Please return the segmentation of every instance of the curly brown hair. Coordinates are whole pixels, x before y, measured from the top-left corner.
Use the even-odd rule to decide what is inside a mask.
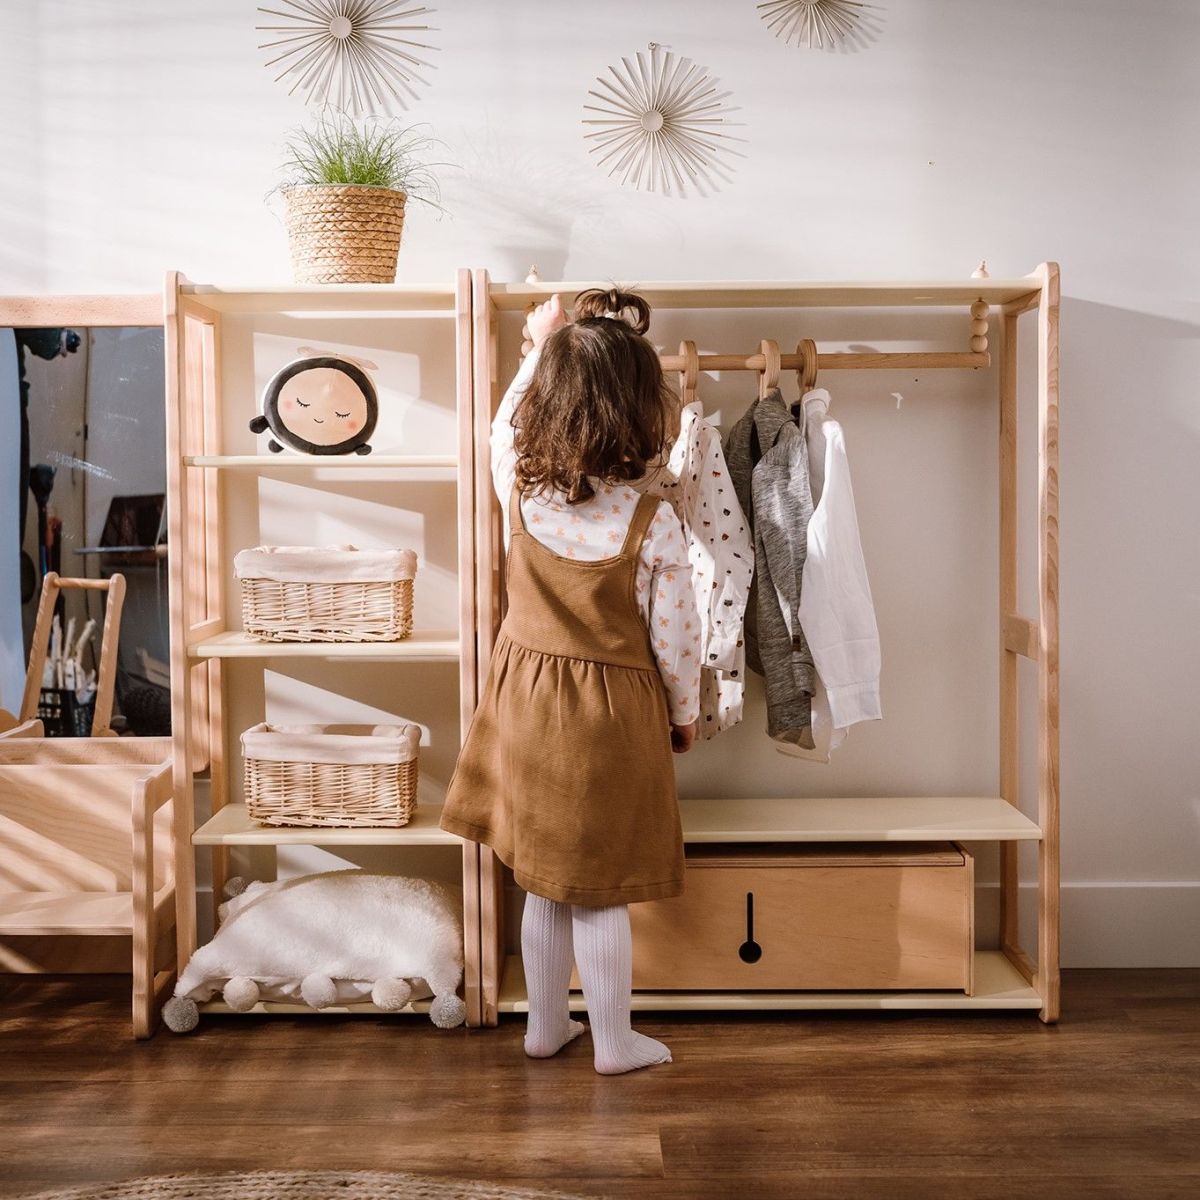
[[[583,291],[575,298],[575,320],[547,337],[530,383],[519,404],[514,440],[517,485],[522,492],[543,493],[551,489],[564,495],[568,504],[580,504],[595,495],[591,479],[612,483],[639,479],[664,450],[674,398],[665,383],[657,353],[644,336],[649,326],[651,307],[642,297],[613,288]]]

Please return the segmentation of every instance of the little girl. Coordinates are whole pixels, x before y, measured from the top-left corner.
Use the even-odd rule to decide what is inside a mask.
[[[532,1057],[549,1057],[584,1030],[567,1009],[572,962],[577,965],[590,1018],[596,1071],[612,1075],[671,1060],[666,1045],[631,1030],[632,952],[628,903],[677,896],[683,889],[683,846],[671,750],[685,753],[694,741],[699,708],[700,635],[684,533],[669,503],[638,493],[648,468],[660,459],[670,429],[672,404],[654,348],[644,339],[651,311],[643,299],[623,292],[595,290],[577,296],[574,323],[567,322],[557,295],[529,315],[528,330],[534,346],[500,406],[491,432],[494,485],[508,515],[507,612],[498,635],[484,692],[451,780],[441,824],[452,833],[490,845],[527,892],[521,936],[529,1003],[525,1050]]]

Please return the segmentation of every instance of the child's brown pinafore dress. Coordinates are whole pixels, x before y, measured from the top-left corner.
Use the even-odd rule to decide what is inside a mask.
[[[638,604],[635,583],[640,548],[659,501],[648,495],[639,500],[619,555],[589,562],[555,555],[526,531],[516,488],[510,500],[511,536],[507,567],[508,608],[492,656],[487,683],[449,787],[440,827],[454,834],[491,846],[526,891],[560,902],[601,907],[675,896],[683,892],[683,847],[665,693]]]

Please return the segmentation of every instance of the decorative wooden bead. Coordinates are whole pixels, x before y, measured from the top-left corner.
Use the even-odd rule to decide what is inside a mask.
[[[986,317],[990,311],[990,307],[986,301],[980,299],[971,304],[970,311],[972,317],[977,319]]]
[[[970,340],[970,348],[973,353],[982,353],[987,351],[988,345],[988,340],[986,336],[973,336]]]
[[[970,333],[974,336],[987,336],[989,329],[989,324],[987,318],[978,318],[971,321],[970,326]]]

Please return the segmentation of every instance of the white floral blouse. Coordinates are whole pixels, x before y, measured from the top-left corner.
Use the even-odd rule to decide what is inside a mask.
[[[699,736],[707,739],[741,721],[743,709],[745,661],[743,634],[744,615],[754,570],[753,544],[749,527],[729,479],[718,430],[705,419],[701,402],[687,404],[680,414],[680,431],[665,464],[631,486],[670,501],[685,531],[701,627],[702,665]]]
[[[703,629],[696,602],[687,542],[671,503],[660,502],[641,549],[634,583],[666,693],[671,723],[684,726],[698,719]],[[522,513],[527,530],[552,553],[589,562],[617,553],[624,540],[639,498],[641,484],[626,486],[592,480],[597,494],[590,500],[572,506],[559,494],[522,498]],[[529,353],[501,402],[492,426],[490,444],[493,482],[505,516],[506,542],[508,501],[515,479],[514,423],[521,398],[531,378],[539,353],[535,350]]]

